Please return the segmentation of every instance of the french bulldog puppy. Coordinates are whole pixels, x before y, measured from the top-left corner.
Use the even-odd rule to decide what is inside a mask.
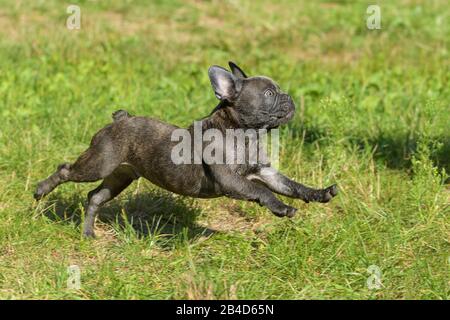
[[[173,140],[172,135],[178,127],[152,118],[132,116],[125,111],[119,110],[113,114],[113,122],[102,129],[95,134],[88,149],[82,153],[74,163],[64,163],[59,165],[56,171],[46,179],[38,183],[34,196],[37,201],[49,193],[59,185],[66,182],[91,182],[103,180],[100,185],[89,193],[83,232],[86,237],[94,237],[94,220],[99,207],[114,198],[139,177],[143,177],[162,188],[181,195],[203,198],[225,197],[257,202],[279,217],[293,217],[297,209],[285,204],[276,197],[274,193],[300,199],[306,202],[315,201],[324,203],[330,201],[338,192],[336,185],[321,189],[314,189],[296,182],[281,174],[268,163],[259,162],[251,163],[247,160],[242,164],[210,163],[204,162],[175,164],[172,157],[172,150],[179,143]],[[248,77],[235,63],[229,62],[231,72],[219,66],[211,66],[208,72],[212,87],[220,102],[210,115],[201,121],[201,130],[216,129],[223,133],[231,129],[263,129],[270,130],[288,122],[294,115],[295,107],[292,98],[281,90],[273,80],[262,76]],[[221,149],[214,151],[226,153],[240,151],[235,149],[231,150],[225,143]],[[186,131],[193,133],[193,124]],[[195,158],[195,151],[190,155]]]

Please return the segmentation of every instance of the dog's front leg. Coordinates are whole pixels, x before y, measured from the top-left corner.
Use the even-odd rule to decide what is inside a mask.
[[[294,198],[299,198],[307,203],[313,201],[325,203],[330,201],[338,192],[337,186],[335,184],[324,189],[314,189],[296,182],[281,174],[275,169],[271,167],[264,167],[256,174],[252,174],[247,177],[249,180],[262,182],[265,185],[271,190],[279,194]]]
[[[217,165],[208,168],[215,182],[218,186],[223,195],[235,199],[252,201],[256,202],[272,211],[275,215],[281,217],[285,216],[289,217],[293,217],[297,209],[287,205],[281,201],[267,188],[261,184],[255,183],[237,174],[224,165]]]

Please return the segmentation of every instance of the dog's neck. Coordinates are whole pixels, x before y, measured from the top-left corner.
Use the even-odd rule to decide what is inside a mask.
[[[222,101],[207,118],[202,119],[203,125],[203,130],[207,129],[214,128],[225,132],[226,129],[236,129],[242,127],[240,123],[238,115],[234,109]]]

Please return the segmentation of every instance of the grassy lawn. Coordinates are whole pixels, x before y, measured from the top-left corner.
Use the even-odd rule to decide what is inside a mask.
[[[67,3],[63,1],[0,1],[0,299],[180,299],[450,299],[450,191],[446,172],[450,172],[450,8],[447,0],[426,0],[381,1],[381,30],[370,30],[366,27],[367,7],[373,1],[160,1],[135,0],[123,1],[74,1],[81,7],[81,30],[66,29]],[[266,209],[255,204],[225,199],[201,200],[175,196],[141,179],[101,210],[96,226],[97,240],[82,239],[81,229],[87,192],[98,185],[66,183],[37,205],[31,196],[36,182],[52,173],[60,162],[73,162],[88,145],[93,133],[111,121],[111,113],[119,108],[184,126],[207,115],[217,104],[206,71],[211,64],[226,65],[229,59],[238,63],[250,75],[264,74],[273,78],[294,97],[297,107],[295,118],[281,130],[280,170],[297,181],[316,187],[337,183],[342,191],[331,203],[323,205],[282,198],[300,210],[292,220],[276,218]],[[81,271],[81,290],[67,289],[68,266],[77,265]],[[369,289],[371,277],[372,264],[381,271],[381,287]]]

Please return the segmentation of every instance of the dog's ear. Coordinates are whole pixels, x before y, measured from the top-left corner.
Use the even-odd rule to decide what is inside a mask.
[[[211,66],[208,71],[209,77],[216,96],[220,100],[225,101],[223,100],[232,101],[236,97],[240,90],[241,86],[241,81],[231,73],[225,69],[219,66]]]
[[[247,76],[240,67],[235,64],[234,62],[230,61],[229,60],[229,65],[234,76],[235,76],[239,78],[247,78]]]

